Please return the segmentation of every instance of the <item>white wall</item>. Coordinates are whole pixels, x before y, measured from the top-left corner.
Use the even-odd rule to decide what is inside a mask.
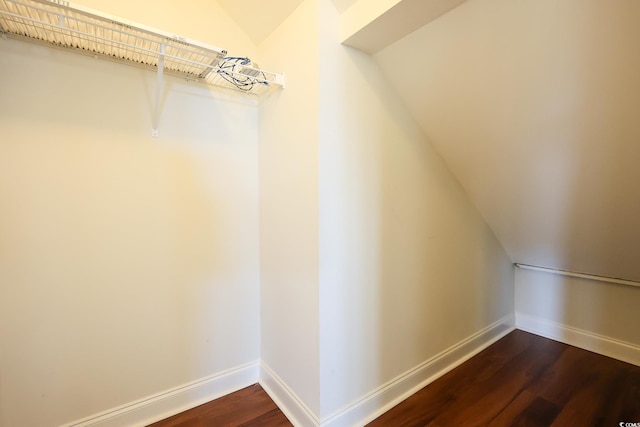
[[[257,107],[254,101],[213,92],[207,88],[168,78],[157,140],[150,137],[156,75],[149,72],[12,40],[0,40],[0,284],[0,425],[59,426],[259,359],[259,304]],[[152,12],[173,19],[178,12],[167,4],[157,4]],[[124,0],[116,13],[159,28],[163,23],[126,15]],[[179,10],[196,6],[182,2]],[[231,25],[218,14],[215,21]]]
[[[260,102],[260,220],[262,340],[263,381],[302,425],[324,422],[336,412],[395,377],[447,349],[513,312],[513,269],[510,261],[444,164],[386,82],[371,57],[339,45],[338,14],[329,0],[308,0],[301,5],[258,49],[263,67],[287,72],[287,89]]]
[[[12,41],[0,41],[2,84],[0,163],[0,264],[1,298],[0,419],[12,427],[18,419],[33,426],[59,424],[86,416],[261,358],[272,385],[297,400],[306,422],[324,419],[387,382],[513,312],[512,264],[370,57],[339,45],[338,15],[329,0],[306,0],[258,48],[263,68],[287,73],[287,88],[262,100],[258,108],[253,102],[169,78],[160,121],[160,139],[150,139],[155,76],[151,73]],[[181,18],[184,6],[162,3],[147,16],[141,8],[115,2],[106,11],[228,48],[229,30],[236,28],[218,7]],[[201,29],[202,16],[216,16],[222,24]],[[246,37],[238,35],[238,47],[249,46]],[[217,40],[214,28],[227,31]]]
[[[640,330],[638,326],[638,307],[640,303],[640,287],[610,283],[604,281],[573,277],[553,273],[516,268],[515,307],[518,327],[523,329],[636,364],[640,366]]]
[[[388,83],[372,57],[339,44],[338,14],[328,1],[320,1],[320,169],[320,308],[321,418],[326,419],[384,384],[513,312],[513,268],[511,262],[458,183],[412,118],[410,113]]]
[[[261,354],[262,360],[282,381],[313,415],[318,413],[319,405],[318,315],[319,308],[318,289],[318,64],[317,48],[318,25],[316,0],[305,1],[258,47],[264,69],[286,72],[286,89],[261,101],[259,127],[261,294]]]

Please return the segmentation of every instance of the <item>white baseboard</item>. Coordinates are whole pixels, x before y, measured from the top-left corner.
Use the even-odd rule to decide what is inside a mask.
[[[461,364],[510,332],[514,330],[514,315],[509,315],[492,324],[448,349],[393,379],[337,412],[322,419],[320,423],[321,427],[334,427],[363,426],[398,404],[427,385]]]
[[[629,363],[640,366],[640,346],[597,334],[592,332],[576,328],[545,319],[518,313],[516,313],[516,327],[522,330],[574,346],[610,357]]]
[[[256,383],[259,376],[259,361],[251,363],[227,370],[219,373],[121,406],[73,422],[60,427],[105,427],[144,426],[171,416]]]
[[[319,419],[287,385],[278,375],[263,362],[261,366],[259,383],[284,414],[295,427],[315,427],[319,426]]]
[[[365,425],[427,385],[464,362],[510,332],[514,329],[514,316],[510,315],[496,322],[446,350],[395,378],[333,414],[320,420],[271,368],[263,362],[258,361],[231,369],[206,378],[183,385],[131,403],[66,424],[60,427],[100,427],[145,426],[220,397],[258,382],[292,423],[295,427],[345,427]],[[636,353],[640,355],[640,348],[635,348]]]

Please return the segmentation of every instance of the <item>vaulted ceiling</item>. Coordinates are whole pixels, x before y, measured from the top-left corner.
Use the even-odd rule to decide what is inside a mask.
[[[633,0],[428,0],[332,0],[342,17],[341,38],[346,44],[372,54],[429,139],[433,143],[494,232],[514,262],[640,281],[640,24],[640,2]],[[255,41],[274,29],[301,1],[293,0],[278,2],[281,6],[263,28],[249,21],[240,4],[257,6],[258,0],[219,0],[220,4],[241,24]]]
[[[245,32],[254,43],[258,44],[270,34],[298,7],[302,0],[283,0],[271,1],[267,3],[263,0],[217,0],[220,5]]]

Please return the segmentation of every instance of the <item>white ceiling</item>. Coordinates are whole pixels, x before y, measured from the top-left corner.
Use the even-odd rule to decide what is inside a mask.
[[[265,2],[264,0],[217,0],[220,5],[245,32],[254,43],[258,44],[262,41],[270,34],[298,7],[302,0],[281,0]]]
[[[640,2],[624,0],[531,0],[525,1],[471,0],[374,55],[414,115],[510,255],[512,261],[640,281],[640,24]]]
[[[231,17],[256,45],[260,43],[268,36],[301,4],[303,0],[279,0],[267,2],[263,0],[217,0],[218,3],[225,11]],[[331,0],[338,12],[342,13],[359,0]]]

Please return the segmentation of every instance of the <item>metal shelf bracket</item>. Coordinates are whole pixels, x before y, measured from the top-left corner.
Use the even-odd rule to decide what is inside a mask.
[[[164,84],[163,78],[164,70],[164,65],[166,49],[166,44],[161,44],[158,64],[157,67],[156,95],[155,104],[153,115],[152,130],[152,137],[159,137],[159,126],[160,112],[162,101],[162,96]]]

